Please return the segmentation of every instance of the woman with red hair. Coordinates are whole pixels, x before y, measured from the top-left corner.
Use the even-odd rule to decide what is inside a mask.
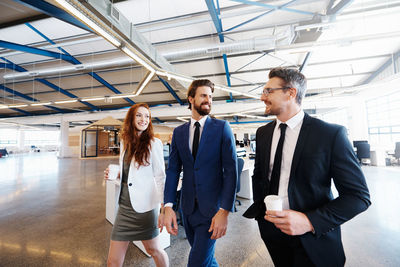
[[[107,263],[108,266],[122,266],[128,246],[131,241],[141,240],[146,250],[153,258],[157,267],[168,266],[168,256],[159,243],[158,236],[159,232],[157,219],[159,214],[159,206],[163,201],[163,195],[165,179],[165,170],[163,154],[163,146],[160,140],[154,137],[149,108],[147,104],[142,103],[134,105],[130,108],[125,118],[122,129],[119,162],[121,178],[121,188],[119,198],[119,207],[112,231],[109,251]],[[105,171],[105,179],[108,179],[108,167]]]

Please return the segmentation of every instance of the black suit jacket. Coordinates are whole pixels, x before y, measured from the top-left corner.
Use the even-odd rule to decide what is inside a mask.
[[[366,209],[371,204],[365,179],[348,138],[344,127],[324,122],[305,114],[293,157],[288,188],[288,196],[290,209],[305,213],[314,227],[315,234],[309,233],[300,236],[301,241],[311,260],[318,266],[344,266],[345,258],[341,238],[340,225]],[[269,187],[268,177],[272,136],[276,122],[274,121],[258,129],[256,136],[256,153],[254,173],[252,178],[254,204],[245,212],[244,217],[264,220],[265,207],[263,200],[267,194]],[[339,194],[338,198],[333,198],[331,187],[332,180]]]

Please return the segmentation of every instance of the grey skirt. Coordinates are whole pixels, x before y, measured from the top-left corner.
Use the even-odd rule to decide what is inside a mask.
[[[159,233],[159,229],[157,228],[157,224],[158,212],[157,208],[147,212],[143,213],[139,213],[134,210],[131,204],[129,194],[128,186],[125,184],[121,184],[122,187],[119,202],[119,206],[118,211],[113,227],[111,235],[111,240],[116,241],[130,241],[149,240],[155,238]]]

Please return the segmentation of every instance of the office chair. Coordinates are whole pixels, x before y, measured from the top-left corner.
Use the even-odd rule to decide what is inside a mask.
[[[242,158],[237,158],[237,169],[238,173],[237,178],[237,183],[236,192],[237,194],[240,190],[240,176],[242,172],[244,164],[244,159]],[[234,209],[235,213],[237,211],[236,207],[236,203],[240,206],[241,204],[240,199],[239,201],[236,197],[235,201],[235,205]]]
[[[358,143],[356,147],[357,147],[357,157],[361,166],[362,163],[362,159],[369,159],[370,157],[370,144],[366,143]]]

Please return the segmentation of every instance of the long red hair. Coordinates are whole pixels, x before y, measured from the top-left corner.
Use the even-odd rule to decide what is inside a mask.
[[[128,111],[123,123],[121,136],[129,162],[134,158],[137,165],[137,167],[142,166],[149,165],[149,159],[151,146],[151,142],[154,138],[153,126],[152,126],[150,110],[148,105],[144,103],[139,103],[132,106]],[[139,135],[138,131],[135,126],[136,114],[139,107],[143,107],[149,110],[149,121],[147,129]]]

